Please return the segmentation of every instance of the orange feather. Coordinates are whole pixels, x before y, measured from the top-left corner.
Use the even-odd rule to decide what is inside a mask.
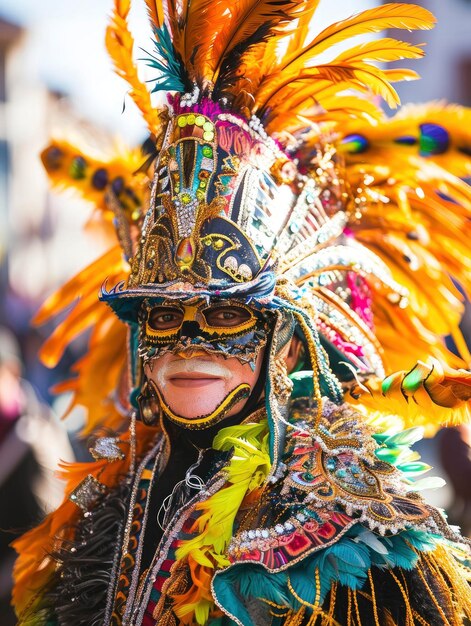
[[[365,11],[342,21],[336,23],[325,29],[306,46],[302,50],[285,57],[272,74],[266,77],[256,95],[255,110],[261,113],[270,106],[273,95],[279,92],[281,86],[285,86],[296,79],[305,68],[311,66],[315,58],[336,44],[352,37],[363,34],[372,33],[391,28],[424,29],[431,28],[434,23],[434,18],[430,12],[420,7],[413,5],[392,3]],[[393,102],[396,98],[388,88],[380,83],[384,82],[384,78],[372,80],[370,70],[364,74],[360,66],[355,73],[351,72],[347,78],[353,77],[353,89],[357,82],[366,79],[370,85],[375,84],[378,91],[386,93],[389,91],[389,100]]]
[[[162,4],[162,0],[145,0],[149,17],[154,28],[159,28],[163,25],[164,21],[164,16]]]
[[[105,38],[106,48],[114,63],[116,73],[127,81],[131,88],[130,95],[140,110],[149,127],[150,132],[156,135],[160,135],[159,110],[152,106],[149,92],[138,76],[137,69],[133,59],[134,38],[129,30],[127,21],[130,7],[130,0],[115,0],[114,8],[111,22],[107,28]],[[148,7],[154,4],[156,11],[150,14],[158,19],[161,14],[157,12],[157,3],[147,2]]]

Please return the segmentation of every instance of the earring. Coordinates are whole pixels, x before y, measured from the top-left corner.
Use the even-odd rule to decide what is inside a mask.
[[[287,404],[293,389],[293,383],[288,376],[286,362],[280,358],[275,358],[275,364],[273,382],[275,393],[277,398],[281,404]]]
[[[156,394],[152,385],[151,385],[146,381],[143,386],[140,394],[137,400],[139,408],[140,417],[143,423],[150,426],[155,424],[159,421],[160,415],[160,405]]]

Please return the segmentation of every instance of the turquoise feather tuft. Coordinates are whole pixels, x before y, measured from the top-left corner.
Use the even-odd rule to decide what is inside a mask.
[[[145,60],[147,65],[157,70],[160,74],[157,78],[150,81],[155,83],[152,93],[159,91],[173,91],[182,93],[191,89],[191,87],[186,75],[185,69],[181,60],[176,52],[172,42],[170,34],[165,24],[160,29],[154,29],[156,56],[149,53]]]

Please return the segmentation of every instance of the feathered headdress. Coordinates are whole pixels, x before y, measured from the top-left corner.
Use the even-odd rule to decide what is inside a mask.
[[[325,351],[329,354],[331,368],[340,370],[342,361],[361,374],[382,376],[385,370],[407,370],[430,355],[455,367],[466,365],[469,355],[458,328],[463,298],[450,277],[454,275],[467,290],[470,269],[464,225],[469,217],[470,188],[458,178],[469,174],[469,113],[460,107],[441,104],[406,109],[389,119],[380,111],[378,95],[394,108],[399,102],[392,83],[417,77],[409,70],[378,68],[378,64],[423,56],[423,49],[387,36],[337,52],[337,44],[359,35],[397,28],[429,29],[435,20],[427,10],[411,4],[389,4],[360,13],[314,34],[317,2],[147,2],[156,44],[148,63],[157,72],[153,91],[169,91],[167,106],[155,108],[145,85],[140,81],[133,59],[134,42],[127,23],[130,2],[117,0],[105,40],[118,72],[131,85],[131,96],[141,110],[156,145],[155,159],[137,161],[136,153],[99,163],[66,142],[55,142],[43,152],[43,161],[54,183],[76,187],[101,210],[103,221],[115,223],[117,240],[109,251],[48,301],[35,321],[42,322],[81,295],[73,311],[43,347],[42,356],[49,365],[55,364],[69,341],[88,327],[93,327],[89,354],[76,365],[77,378],[59,388],[75,391],[75,401],[90,408],[89,431],[102,424],[116,427],[122,419],[116,408],[117,389],[133,383],[124,382],[126,333],[123,325],[94,296],[104,280],[111,289],[102,296],[132,328],[142,298],[209,293],[228,294],[273,304],[273,294],[307,312],[320,336],[311,358],[327,370]],[[451,355],[442,341],[446,334],[454,336],[462,357]]]

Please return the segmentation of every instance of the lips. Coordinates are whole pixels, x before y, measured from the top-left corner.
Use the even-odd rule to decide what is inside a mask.
[[[181,388],[188,387],[199,387],[214,384],[225,380],[231,377],[231,371],[222,365],[214,362],[199,358],[193,358],[186,360],[178,359],[167,364],[159,371],[158,378],[161,385],[170,384]]]
[[[201,372],[183,372],[179,373],[176,373],[166,379],[174,386],[183,388],[188,387],[200,387],[210,385],[223,380],[221,377]]]

